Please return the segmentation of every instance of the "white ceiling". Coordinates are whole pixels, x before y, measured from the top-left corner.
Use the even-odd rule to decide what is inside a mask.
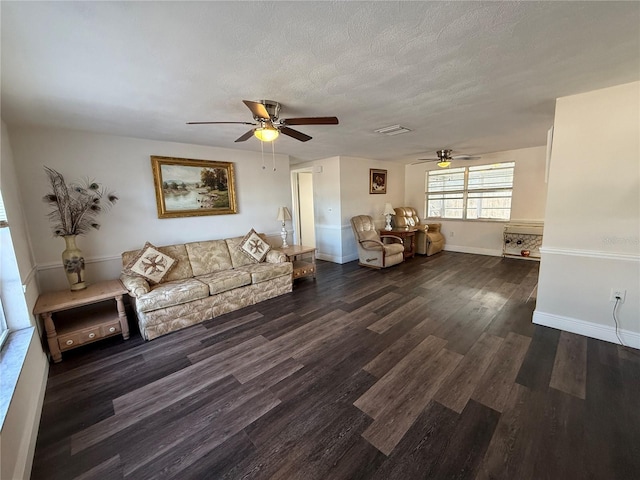
[[[260,151],[260,142],[253,138],[242,144],[233,141],[251,127],[243,125],[187,126],[186,121],[252,121],[251,114],[241,100],[271,99],[282,103],[281,118],[304,116],[338,116],[339,125],[294,127],[314,137],[306,144],[282,135],[275,143],[276,153],[290,154],[297,161],[340,155],[410,162],[442,148],[452,148],[456,154],[481,153],[544,145],[548,128],[552,125],[556,98],[640,79],[640,2],[176,2],[1,2],[2,39],[2,118],[8,125],[50,126],[137,137]],[[399,123],[413,132],[392,137],[374,133],[375,129]]]

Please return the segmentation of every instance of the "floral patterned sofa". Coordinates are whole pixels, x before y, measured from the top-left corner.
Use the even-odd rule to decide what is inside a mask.
[[[146,341],[224,314],[292,291],[292,264],[281,251],[270,249],[261,262],[247,255],[239,248],[245,237],[225,239],[157,247],[157,251],[175,261],[164,278],[156,283],[127,269],[144,250],[127,251],[122,254],[123,270],[121,281],[128,290],[138,321],[141,334]],[[265,236],[258,233],[269,249]]]

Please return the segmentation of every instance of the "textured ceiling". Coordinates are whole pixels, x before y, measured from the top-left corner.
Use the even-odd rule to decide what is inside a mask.
[[[281,135],[274,145],[277,153],[289,154],[297,161],[340,155],[409,162],[445,147],[457,153],[482,153],[543,145],[553,121],[555,98],[638,80],[640,76],[640,2],[94,2],[2,2],[2,118],[8,125],[50,126],[137,137],[260,151],[259,140],[233,143],[248,127],[243,125],[187,126],[186,121],[252,121],[250,113],[241,100],[271,99],[282,103],[281,117],[337,115],[339,126],[296,126],[314,138],[305,144]],[[413,132],[392,137],[374,133],[375,129],[399,123]]]

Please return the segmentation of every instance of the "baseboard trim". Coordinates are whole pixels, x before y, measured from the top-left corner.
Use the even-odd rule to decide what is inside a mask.
[[[536,310],[533,315],[533,323],[562,330],[597,339],[617,344],[620,344],[614,326],[597,324],[569,317],[556,315]],[[630,331],[623,329],[619,329],[618,334],[625,345],[633,348],[640,349],[640,333]]]
[[[49,361],[45,354],[45,368],[43,369],[43,373],[40,390],[37,395],[36,409],[34,413],[27,453],[26,461],[24,465],[24,478],[31,478],[32,469],[40,423],[44,402],[49,371]]]
[[[321,253],[317,253],[316,256],[317,259],[327,261],[334,263],[341,264],[347,263],[358,259],[357,254],[349,255],[342,257]]]
[[[492,256],[502,256],[502,250],[489,249],[472,247],[453,245],[445,244],[444,249],[445,251],[449,251],[461,253],[466,253],[483,255]]]

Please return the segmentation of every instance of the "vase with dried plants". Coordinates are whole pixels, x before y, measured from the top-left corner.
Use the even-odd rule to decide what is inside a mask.
[[[99,229],[100,225],[96,220],[98,215],[115,204],[118,199],[114,192],[109,192],[93,180],[86,180],[81,183],[66,183],[64,177],[57,171],[45,166],[45,170],[52,190],[42,199],[52,207],[47,217],[51,220],[54,236],[62,237],[65,241],[66,248],[62,254],[63,266],[72,291],[86,288],[85,275],[85,261],[81,251],[76,244],[76,236],[86,234],[92,229]]]

